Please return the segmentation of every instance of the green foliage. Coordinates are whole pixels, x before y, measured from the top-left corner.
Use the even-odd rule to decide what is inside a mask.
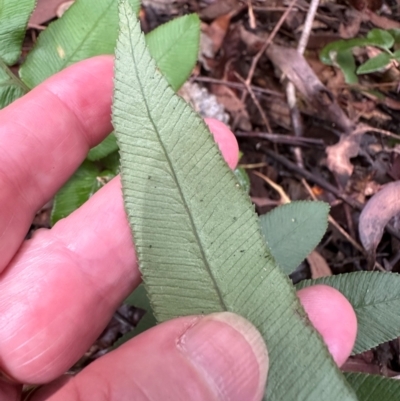
[[[156,60],[158,68],[162,71],[172,88],[176,91],[182,86],[189,76],[191,71],[197,60],[200,36],[200,20],[196,14],[190,14],[182,17],[162,25],[146,35],[146,42],[153,58]],[[192,66],[187,69],[187,65]]]
[[[248,175],[245,169],[241,167],[238,167],[233,170],[239,184],[243,190],[247,193],[251,192],[250,191],[250,180]]]
[[[380,376],[361,373],[354,373],[346,372],[344,375],[355,391],[359,401],[400,401],[400,381],[398,380]]]
[[[297,267],[318,244],[325,232],[327,227],[327,219],[329,211],[329,207],[325,202],[297,201],[277,207],[267,214],[260,216],[260,222],[261,230],[270,251],[275,260],[286,274],[291,274]]]
[[[70,65],[87,58],[102,54],[112,54],[114,49],[118,31],[118,21],[117,2],[113,0],[77,0],[65,13],[62,18],[50,24],[48,28],[41,33],[34,48],[29,54],[20,71],[20,76],[29,88],[36,86],[47,78]],[[129,0],[133,8],[137,11],[141,0]]]
[[[25,33],[26,25],[35,5],[35,0],[22,0],[18,1],[10,0],[2,0],[0,3],[0,95],[0,110],[26,93],[28,89],[12,72],[9,67],[16,63],[20,55],[22,43]]]
[[[357,69],[357,74],[366,74],[375,72],[385,67],[390,63],[392,59],[391,55],[390,55],[386,53],[381,53],[376,56],[372,58],[371,58],[363,64]]]
[[[115,135],[114,133],[109,134],[106,139],[101,142],[101,143],[90,150],[87,156],[87,159],[91,161],[97,161],[101,159],[118,150],[118,146]]]
[[[311,326],[296,296],[292,285],[269,255],[260,231],[258,221],[248,197],[240,188],[234,175],[224,161],[210,133],[201,118],[180,98],[175,94],[158,70],[148,51],[137,19],[126,2],[120,2],[120,33],[116,51],[116,69],[113,120],[121,154],[121,169],[125,204],[134,236],[136,249],[141,271],[157,321],[163,321],[177,316],[228,310],[241,314],[256,325],[269,345],[270,369],[266,398],[270,401],[281,400],[356,400],[355,396],[334,363],[320,337]]]
[[[353,307],[357,316],[358,328],[356,343],[353,350],[353,354],[357,354],[375,347],[384,342],[397,338],[400,333],[400,318],[398,312],[400,308],[400,275],[391,273],[371,272],[358,272],[327,277],[314,280],[308,280],[300,282],[295,288],[300,289],[312,285],[321,284],[325,284],[335,288],[341,292],[349,301]]]
[[[357,75],[373,73],[381,70],[388,66],[394,60],[398,60],[400,55],[398,51],[392,52],[391,50],[393,47],[400,44],[400,30],[393,30],[371,29],[365,38],[358,38],[346,40],[341,40],[333,42],[324,47],[320,53],[320,60],[327,65],[335,65],[341,69],[345,77],[345,81],[350,84],[354,84],[358,82]],[[352,51],[355,47],[363,47],[368,46],[376,47],[384,51],[376,56],[368,60],[357,68]]]
[[[0,58],[6,65],[12,65],[16,63],[20,55],[22,43],[25,35],[25,31],[27,23],[36,3],[36,0],[2,0],[0,3]]]
[[[67,216],[83,204],[99,189],[115,175],[115,172],[107,170],[102,170],[93,163],[85,161],[79,168],[71,178],[55,196],[53,206],[51,217],[51,223],[54,224],[59,220]]]
[[[12,72],[0,59],[0,110],[10,104],[17,99],[27,93],[27,88],[23,84]]]

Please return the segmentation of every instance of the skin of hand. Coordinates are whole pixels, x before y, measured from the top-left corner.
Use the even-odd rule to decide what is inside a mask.
[[[20,401],[22,383],[38,384],[48,383],[32,395],[32,401],[206,400],[243,400],[254,401],[261,400],[267,374],[267,352],[262,339],[254,327],[244,319],[231,313],[222,313],[204,317],[196,316],[179,318],[159,325],[91,364],[75,377],[62,376],[86,351],[101,332],[118,306],[140,282],[133,244],[123,205],[120,182],[118,177],[107,184],[84,205],[67,218],[60,221],[50,230],[38,230],[30,241],[24,239],[36,211],[54,196],[85,158],[89,149],[101,142],[112,129],[110,120],[113,83],[113,58],[101,56],[74,65],[54,76],[0,112],[0,147],[2,151],[0,169],[0,328],[0,401]],[[347,300],[337,291],[324,285],[300,290],[298,295],[316,329],[320,332],[336,362],[340,365],[347,359],[354,344],[357,324],[355,314]],[[229,166],[233,168],[238,161],[238,146],[232,133],[221,123],[210,119],[208,124]]]

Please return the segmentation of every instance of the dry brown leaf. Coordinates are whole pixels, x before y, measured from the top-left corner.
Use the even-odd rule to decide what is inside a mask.
[[[287,78],[294,84],[296,88],[314,108],[317,112],[319,117],[327,119],[344,132],[349,134],[353,129],[353,124],[336,102],[333,95],[321,82],[302,55],[298,53],[295,49],[287,48],[271,44],[266,51],[267,55],[276,67],[278,67]]]
[[[57,9],[56,14],[58,18],[61,18],[64,13],[70,8],[75,1],[76,0],[72,0],[70,1],[66,1],[61,4]]]
[[[367,251],[370,257],[369,259],[370,264],[375,261],[375,256],[376,248],[382,237],[384,229],[390,220],[392,218],[400,213],[400,181],[397,181],[384,185],[381,190],[369,199],[360,216],[359,223],[359,234],[361,243]]]
[[[346,22],[341,22],[339,28],[339,34],[342,39],[348,39],[356,37],[360,29],[360,26],[363,19],[362,13],[358,11],[353,9],[346,10]]]
[[[377,14],[372,11],[368,10],[365,10],[364,15],[364,19],[365,21],[369,21],[374,25],[379,28],[387,30],[388,29],[400,29],[400,23],[383,16]]]
[[[211,54],[206,54],[207,57],[213,57],[218,52],[221,47],[226,34],[229,27],[231,16],[230,14],[226,14],[221,16],[214,20],[212,24],[208,25],[203,23],[201,27],[202,35],[206,35],[208,38],[207,42],[211,42],[212,46],[211,50]],[[210,51],[207,52],[210,53]]]
[[[222,85],[214,85],[215,84],[211,85],[211,92],[216,96],[219,103],[223,105],[226,110],[230,112],[234,116],[238,116],[238,128],[244,131],[250,131],[252,127],[249,118],[247,111],[244,104],[236,95],[234,91],[230,88],[226,86]]]
[[[29,20],[29,24],[37,25],[41,25],[52,19],[56,17],[57,8],[66,1],[64,0],[38,0],[36,7]]]
[[[199,11],[199,15],[202,20],[212,20],[222,15],[232,12],[234,12],[242,7],[238,0],[215,0],[208,6]]]
[[[331,276],[332,272],[329,266],[324,258],[317,251],[313,251],[307,256],[307,260],[310,267],[312,279],[316,279],[322,277]]]
[[[346,184],[353,171],[354,167],[350,161],[350,159],[357,156],[359,151],[361,139],[363,132],[353,130],[349,135],[342,134],[338,143],[335,144],[326,148],[327,158],[327,165],[330,170],[338,174],[339,179],[344,186]]]

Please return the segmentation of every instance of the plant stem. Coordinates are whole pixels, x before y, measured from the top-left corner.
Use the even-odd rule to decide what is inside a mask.
[[[0,57],[0,67],[9,77],[13,82],[14,84],[18,86],[26,93],[27,93],[31,90],[30,89],[28,86],[26,86],[24,82],[18,78],[4,62]]]

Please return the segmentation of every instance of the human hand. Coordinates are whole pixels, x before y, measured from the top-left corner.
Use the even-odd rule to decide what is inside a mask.
[[[97,57],[75,65],[54,76],[24,97],[0,112],[0,147],[2,151],[0,169],[0,314],[0,368],[4,377],[0,384],[0,401],[15,401],[21,398],[21,383],[50,383],[33,394],[31,401],[105,400],[110,401],[137,400],[260,400],[266,379],[267,367],[265,347],[257,331],[246,320],[231,314],[218,314],[207,317],[185,317],[164,323],[128,342],[115,351],[97,360],[75,377],[61,376],[90,346],[106,325],[115,310],[140,281],[132,240],[123,205],[119,179],[112,180],[77,211],[48,230],[38,230],[31,240],[23,241],[36,211],[50,199],[83,161],[89,149],[100,142],[112,129],[110,121],[112,90],[113,62],[111,57]],[[356,322],[353,310],[341,294],[329,287],[317,286],[299,291],[299,296],[312,321],[323,337],[337,364],[343,363],[351,352],[356,332]],[[238,149],[234,136],[220,123],[210,120],[209,125],[230,167],[237,163]]]

